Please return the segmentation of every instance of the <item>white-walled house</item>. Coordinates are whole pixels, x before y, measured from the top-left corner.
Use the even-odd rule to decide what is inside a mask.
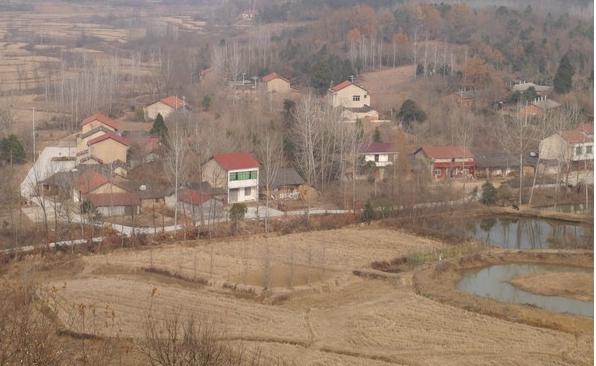
[[[593,143],[593,126],[590,131],[585,125],[581,125],[576,129],[554,134],[542,140],[539,146],[539,156],[541,160],[546,162],[551,161],[562,161],[560,162],[575,164],[581,167],[581,163],[594,160]]]
[[[158,114],[161,114],[164,119],[168,117],[172,113],[180,109],[187,108],[185,101],[175,96],[169,96],[164,98],[145,107],[144,108],[145,119],[152,120],[156,118]]]
[[[234,153],[215,154],[203,167],[203,180],[207,182],[214,188],[223,188],[227,193],[227,203],[248,202],[254,202],[258,200],[259,177],[259,164],[252,154],[245,152],[234,152]]]
[[[358,150],[359,154],[364,156],[364,162],[374,162],[375,166],[379,168],[385,167],[393,164],[397,153],[392,143],[368,143],[366,144],[362,144],[358,146]]]

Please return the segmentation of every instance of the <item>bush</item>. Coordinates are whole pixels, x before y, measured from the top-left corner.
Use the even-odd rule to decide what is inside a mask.
[[[364,209],[361,216],[361,221],[370,224],[370,223],[375,217],[375,212],[371,202],[367,201],[366,205],[365,203]]]
[[[493,184],[488,181],[486,181],[482,186],[482,191],[481,202],[486,205],[490,205],[495,203],[497,199],[497,191]]]

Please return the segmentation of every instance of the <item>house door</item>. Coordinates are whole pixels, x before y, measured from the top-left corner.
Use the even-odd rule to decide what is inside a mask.
[[[234,203],[238,201],[238,189],[231,189],[229,192],[229,203]]]

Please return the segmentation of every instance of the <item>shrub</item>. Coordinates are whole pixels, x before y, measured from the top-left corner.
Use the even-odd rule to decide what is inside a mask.
[[[486,205],[490,205],[495,203],[497,198],[497,191],[493,184],[488,181],[486,181],[482,186],[482,191],[481,202]]]
[[[375,217],[375,212],[371,202],[367,201],[366,205],[365,203],[364,209],[361,216],[361,221],[370,224],[370,223]]]

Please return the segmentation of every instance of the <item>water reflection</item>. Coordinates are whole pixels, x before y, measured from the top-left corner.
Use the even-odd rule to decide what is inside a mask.
[[[488,267],[476,272],[467,272],[458,284],[458,289],[478,296],[491,298],[501,302],[521,304],[530,304],[554,312],[574,314],[593,318],[593,310],[594,306],[593,301],[582,301],[570,298],[558,296],[546,296],[533,294],[515,287],[509,283],[513,277],[524,274],[546,272],[588,272],[593,273],[593,270],[584,268],[548,265],[536,264],[508,264],[504,265],[496,265]]]
[[[466,223],[466,237],[479,240],[508,249],[531,249],[554,248],[592,248],[593,234],[589,227],[576,224],[531,218],[490,217]]]

